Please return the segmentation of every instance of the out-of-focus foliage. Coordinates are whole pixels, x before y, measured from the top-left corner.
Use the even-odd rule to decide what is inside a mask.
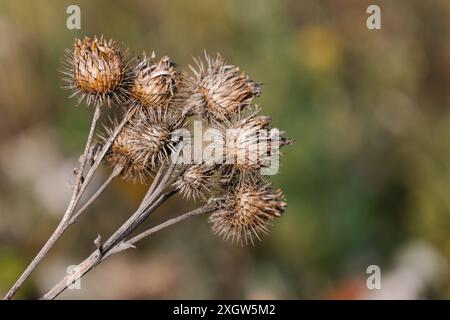
[[[59,68],[64,49],[72,46],[75,37],[102,34],[122,42],[136,53],[155,50],[158,55],[170,55],[184,70],[191,61],[190,57],[218,51],[230,62],[238,65],[256,80],[264,83],[264,92],[258,102],[277,126],[283,128],[297,143],[287,148],[275,183],[285,190],[288,206],[285,216],[277,222],[272,234],[254,247],[234,247],[213,236],[204,218],[198,217],[154,236],[133,252],[112,259],[82,280],[82,291],[71,290],[63,297],[132,298],[355,298],[372,296],[365,290],[367,265],[379,264],[387,288],[395,289],[405,298],[449,298],[448,264],[450,257],[450,146],[450,1],[377,1],[382,11],[382,29],[373,31],[366,29],[366,7],[374,1],[257,0],[241,1],[143,1],[6,1],[0,4],[0,293],[8,288],[52,232],[68,198],[71,171],[84,143],[92,111],[76,104],[61,87]],[[65,274],[67,265],[77,263],[92,250],[97,233],[107,236],[137,204],[144,191],[141,186],[116,182],[85,218],[64,236],[23,291],[21,297],[33,298]],[[81,6],[82,30],[66,30],[66,8],[70,3]],[[187,209],[182,199],[174,199],[157,213],[154,223]],[[390,298],[392,292],[385,289],[376,294]],[[415,278],[419,284],[419,290],[411,285]],[[413,270],[413,281],[404,275]]]

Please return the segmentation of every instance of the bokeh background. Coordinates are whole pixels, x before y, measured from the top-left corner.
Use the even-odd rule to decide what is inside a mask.
[[[278,220],[271,235],[253,247],[234,246],[214,237],[204,217],[197,217],[149,238],[135,250],[112,258],[81,279],[82,290],[66,291],[61,298],[124,298],[271,298],[275,299],[450,298],[449,264],[450,244],[450,1],[334,1],[299,0],[199,1],[22,1],[2,0],[0,6],[0,293],[5,293],[54,229],[69,199],[71,175],[84,144],[93,111],[76,104],[61,87],[59,68],[64,49],[71,48],[75,37],[104,35],[124,43],[135,53],[156,51],[157,55],[170,55],[185,71],[193,56],[219,52],[231,63],[238,65],[254,79],[264,83],[264,93],[258,101],[277,127],[283,128],[297,142],[286,149],[279,174],[272,180],[286,192],[288,208],[283,218]],[[127,217],[145,191],[143,186],[116,181],[83,219],[65,234],[17,296],[21,298],[36,298],[64,275],[68,265],[77,264],[94,249],[93,241],[99,233],[105,237]],[[155,224],[195,206],[175,198],[158,211],[147,225]],[[373,31],[366,29],[366,8],[371,4],[379,4],[382,15],[382,29]],[[67,30],[66,9],[71,3],[81,6],[81,30]],[[370,264],[381,267],[381,290],[366,290],[367,268]],[[109,173],[104,167],[95,184]]]

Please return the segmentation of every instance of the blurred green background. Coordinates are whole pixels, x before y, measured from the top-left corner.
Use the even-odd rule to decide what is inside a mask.
[[[82,279],[81,290],[69,290],[60,297],[68,298],[235,298],[312,299],[355,298],[450,298],[449,264],[450,252],[450,44],[450,1],[334,1],[292,0],[202,1],[22,1],[2,0],[0,7],[0,294],[7,290],[52,232],[64,210],[70,191],[71,172],[84,145],[92,111],[68,99],[69,92],[61,89],[60,62],[65,48],[71,48],[75,37],[101,35],[121,41],[135,53],[156,51],[157,55],[170,55],[182,70],[205,50],[210,53],[220,52],[230,63],[237,64],[255,80],[264,82],[263,95],[257,101],[276,126],[285,130],[297,143],[286,148],[280,171],[273,181],[285,190],[289,206],[283,218],[277,221],[271,235],[253,247],[239,247],[223,242],[211,233],[204,217],[198,217],[157,234],[143,243],[135,250],[112,258]],[[122,222],[138,203],[145,190],[142,186],[117,181],[78,224],[66,233],[17,297],[36,298],[64,275],[68,265],[77,264],[94,249],[93,241],[99,232],[105,238]],[[174,199],[158,211],[148,224],[153,224],[185,211],[196,204]],[[372,3],[381,7],[382,30],[368,30],[366,9]],[[81,30],[68,30],[66,9],[72,3],[81,7]],[[368,290],[366,268],[373,264],[381,267],[381,290]]]

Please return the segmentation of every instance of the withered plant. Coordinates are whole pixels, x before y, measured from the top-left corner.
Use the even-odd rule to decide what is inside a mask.
[[[148,185],[148,189],[134,213],[104,241],[100,236],[94,241],[96,250],[41,298],[54,299],[70,285],[110,256],[134,247],[141,240],[167,227],[193,216],[206,215],[214,233],[237,244],[252,244],[270,231],[273,221],[282,215],[286,207],[282,189],[273,189],[264,172],[273,160],[278,160],[280,146],[292,143],[281,131],[272,128],[270,117],[259,115],[261,108],[254,104],[254,98],[261,95],[261,84],[252,80],[236,66],[228,64],[219,54],[214,58],[205,54],[205,59],[196,59],[190,75],[176,70],[174,62],[167,56],[158,59],[155,54],[132,57],[113,40],[86,37],[75,41],[73,50],[67,50],[64,73],[64,79],[75,97],[95,110],[83,154],[76,170],[72,196],[57,228],[5,297],[11,299],[63,233],[83,215],[87,214],[90,206],[115,178]],[[197,208],[136,235],[135,230],[165,201],[178,193],[186,200],[192,200],[202,204]],[[186,139],[187,128],[193,120],[202,122],[211,128],[211,157],[199,160],[192,157],[188,151],[192,150],[192,139]],[[80,201],[102,161],[111,167],[111,174],[84,203]],[[111,104],[116,104],[121,111],[119,115],[109,115],[99,130],[99,115],[112,113]]]

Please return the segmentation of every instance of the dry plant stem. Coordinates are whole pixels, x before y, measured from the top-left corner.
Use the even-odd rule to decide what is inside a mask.
[[[181,173],[176,174],[172,175],[177,164],[176,164],[178,160],[181,149],[181,147],[179,147],[175,154],[175,158],[168,168],[163,177],[162,175],[166,167],[166,164],[162,164],[157,173],[151,185],[143,199],[138,209],[139,210],[144,210],[162,193],[164,189],[171,185],[174,179],[178,178]]]
[[[107,179],[100,187],[86,202],[82,207],[73,214],[68,223],[69,226],[77,222],[77,220],[81,214],[83,214],[104,191],[115,178],[120,175],[121,171],[122,171],[123,167],[117,166],[113,169],[113,171]]]
[[[97,104],[94,115],[84,152],[81,158],[81,164],[77,174],[74,192],[65,213],[58,226],[40,251],[6,295],[3,299],[7,300],[11,299],[24,282],[30,275],[65,231],[87,208],[78,211],[75,215],[75,219],[72,219],[73,212],[105,155],[115,139],[123,127],[131,118],[135,114],[136,110],[135,108],[128,110],[120,124],[118,125],[113,133],[105,143],[96,160],[86,175],[83,180],[83,172],[88,159],[88,155],[92,142],[93,135],[95,131],[96,124],[100,115],[100,110],[101,106]]]
[[[137,228],[142,222],[146,220],[148,216],[166,200],[177,192],[173,190],[162,194],[163,190],[168,186],[167,182],[172,174],[174,170],[174,164],[169,166],[163,177],[160,179],[165,168],[165,165],[162,165],[144,198],[135,213],[102,245],[101,250],[103,254],[107,253],[118,244],[121,242]]]
[[[80,198],[80,191],[83,185],[89,183],[83,179],[83,172],[87,162],[88,155],[91,145],[97,122],[100,116],[101,106],[97,104],[93,117],[84,152],[80,160],[81,160],[80,167],[78,168],[73,193],[70,202],[59,224],[51,236],[39,252],[25,270],[13,286],[4,297],[4,301],[11,299],[45,256],[66,229],[68,225],[67,223]]]
[[[177,192],[173,190],[160,195],[156,201],[151,200],[151,202],[144,203],[145,199],[133,215],[111,236],[104,244],[101,248],[102,252],[106,253],[119,243],[121,242],[137,228],[141,223],[147,219],[149,215],[165,201]],[[149,190],[152,188],[150,186]],[[150,198],[154,197],[152,195]]]
[[[152,183],[144,197],[138,209],[139,210],[143,210],[148,202],[149,199],[157,187],[160,181],[161,176],[163,173],[165,169],[165,164],[162,164],[159,169]]]
[[[137,226],[134,226],[134,229],[130,229],[136,218],[138,218],[141,212],[138,209],[104,244],[94,252],[75,269],[75,272],[67,276],[41,298],[42,299],[53,299],[66,289],[69,285],[80,278],[103,260],[107,255],[109,251],[114,249],[117,246],[122,244],[122,242]],[[161,196],[159,203],[157,203],[144,212],[149,216],[164,200]]]
[[[128,110],[120,124],[116,128],[113,133],[104,144],[94,163],[86,175],[84,179],[84,183],[82,184],[77,197],[76,202],[78,202],[86,189],[88,185],[95,173],[104,157],[115,139],[120,132],[123,127],[131,118],[135,114],[136,110],[135,108]]]
[[[158,180],[154,183],[153,183],[141,204],[140,209],[147,207],[159,196],[160,196],[164,189],[171,185],[182,173],[181,171],[174,174],[177,163],[182,147],[180,145],[175,154],[175,158],[168,168],[163,177],[161,178],[162,171],[160,170],[157,175]],[[155,179],[156,181],[156,176]]]
[[[132,233],[149,217],[152,212],[164,202],[171,197],[177,192],[176,190],[172,190],[172,191],[167,192],[159,197],[156,201],[149,206],[147,208],[144,212],[136,217],[134,221],[131,222],[127,229],[125,229],[123,233],[119,236],[119,242],[123,241],[125,239]]]
[[[202,214],[210,213],[217,208],[217,203],[211,200],[208,204],[158,225],[147,230],[141,233],[127,241],[121,242],[111,249],[106,253],[102,250],[98,249],[92,253],[89,257],[79,264],[77,268],[73,268],[76,271],[66,276],[56,285],[40,298],[42,300],[50,300],[54,299],[65,290],[69,286],[106,259],[113,255],[134,247],[134,244],[147,237],[153,234],[177,223],[186,220],[187,218]]]
[[[163,172],[165,167],[164,163],[159,169],[152,183],[150,188],[149,189],[148,193],[151,194],[154,190],[158,184],[158,183]]]
[[[85,274],[95,267],[101,260],[102,255],[99,249],[98,249],[89,256],[89,257],[82,262],[74,269],[76,271],[66,276],[56,285],[40,298],[40,300],[52,300],[56,298],[60,294],[70,285],[79,279]]]
[[[154,203],[146,205],[146,209],[142,209],[142,204],[138,209],[103,245],[93,253],[84,261],[80,264],[75,273],[67,276],[44,296],[42,299],[53,299],[63,291],[74,281],[78,279],[110,255],[109,252],[114,250],[117,247],[121,248],[120,252],[132,246],[128,246],[124,241],[132,232],[136,230],[139,225],[166,200],[177,192],[173,190],[162,194]],[[174,170],[169,171],[165,173],[170,175]],[[154,187],[153,185],[149,189],[150,192]],[[155,185],[158,181],[154,181]]]
[[[172,164],[165,173],[161,180],[157,183],[155,187],[150,187],[149,191],[148,191],[140,205],[138,210],[141,214],[147,208],[155,201],[157,197],[159,197],[162,193],[169,185],[167,182],[169,178],[173,171],[173,169],[171,170]]]
[[[210,213],[215,210],[217,206],[209,204],[171,219],[166,221],[139,234],[135,236],[126,242],[129,246],[130,249],[133,246],[138,242],[143,239],[155,233],[172,225],[182,221],[193,216]],[[113,252],[118,253],[122,251]]]

